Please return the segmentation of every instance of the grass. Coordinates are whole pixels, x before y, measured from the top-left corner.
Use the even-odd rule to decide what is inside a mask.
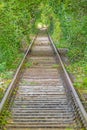
[[[26,62],[25,65],[25,67],[29,68],[33,66],[33,63],[31,62]]]
[[[79,89],[84,88],[82,89],[87,89],[87,66],[85,61],[81,62],[83,61],[81,61],[77,63],[72,63],[68,66],[66,66],[68,72],[72,73],[75,77],[75,79],[74,86]]]
[[[31,82],[24,80],[22,80],[21,84],[24,85],[38,85],[38,82],[33,81]]]
[[[82,53],[81,50],[81,45],[76,45],[78,44],[72,45],[68,43],[66,43],[64,44],[65,41],[61,41],[60,43],[56,42],[55,43],[57,48],[68,48],[69,51],[67,52],[67,56],[69,60],[70,65],[67,66],[66,64],[65,66],[68,72],[73,74],[75,76],[75,80],[74,85],[77,89],[87,89],[87,61],[86,52],[82,52],[84,53],[84,58]]]
[[[11,82],[13,75],[13,71],[4,71],[6,72],[2,72],[0,75],[0,102],[2,98],[3,98],[4,94],[8,87]]]
[[[29,85],[38,85],[38,83],[33,81],[29,83],[31,84]]]
[[[1,115],[0,116],[0,129],[6,130],[6,128],[4,126],[8,123],[7,118],[10,118],[11,117],[11,113],[7,110],[7,106],[5,106],[4,110],[3,110]]]
[[[22,52],[21,55],[20,53],[16,59],[15,59],[13,63],[8,65],[8,68],[5,63],[6,62],[0,63],[0,102],[3,97],[8,87],[11,82],[15,72],[17,68],[20,63],[22,58],[23,58],[24,54]]]
[[[67,128],[64,130],[73,130],[73,128]]]
[[[58,64],[54,64],[53,63],[52,68],[58,68],[60,66]]]
[[[23,79],[20,84],[25,85],[29,85],[29,81],[27,81]]]
[[[31,61],[30,62],[26,62],[24,66],[28,68],[30,68],[34,65],[38,65],[40,63]]]

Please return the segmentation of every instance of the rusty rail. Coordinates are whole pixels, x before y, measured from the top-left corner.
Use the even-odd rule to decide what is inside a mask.
[[[56,48],[56,47],[53,42],[50,36],[51,35],[48,35],[49,39],[54,51],[55,52],[57,57],[62,70],[64,76],[66,81],[66,83],[68,87],[69,92],[71,97],[69,98],[73,98],[73,102],[74,100],[73,104],[75,104],[75,109],[78,114],[80,118],[82,123],[87,130],[87,114],[82,104],[76,91],[72,83],[68,74],[66,70],[59,54]],[[0,104],[0,113],[1,113],[7,100],[11,97],[12,92],[18,80],[20,73],[21,70],[27,56],[31,49],[34,42],[36,38],[37,37],[35,37],[29,46],[26,53],[23,58],[17,70],[13,79],[6,92]]]
[[[53,42],[53,41],[50,36],[48,33],[48,35],[49,39],[54,50],[57,56],[63,71],[63,73],[65,76],[69,91],[71,92],[73,97],[76,102],[77,103],[75,103],[79,114],[81,119],[82,123],[87,130],[87,114],[83,106],[83,104],[82,104],[76,91],[70,78],[66,70],[64,65],[58,52],[56,47]]]
[[[36,35],[30,44],[21,62],[12,80],[12,81],[9,86],[3,98],[2,99],[1,103],[0,104],[0,113],[1,113],[3,109],[6,102],[11,95],[12,92],[14,88],[16,83],[17,83],[17,80],[18,78],[22,67],[29,52],[30,51],[33,44],[37,36],[38,35]]]

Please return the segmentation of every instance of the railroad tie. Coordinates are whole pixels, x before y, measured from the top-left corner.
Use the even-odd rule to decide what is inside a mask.
[[[77,122],[75,119],[75,115],[73,107],[71,102],[67,95],[67,92],[64,83],[64,81],[62,80],[59,68],[59,64],[57,63],[55,54],[50,44],[50,42],[47,35],[43,34],[42,36],[40,33],[35,41],[30,54],[28,54],[26,63],[25,64],[25,69],[22,74],[21,78],[18,85],[17,84],[18,88],[16,95],[10,109],[12,117],[8,120],[7,129],[8,130],[65,130],[71,129],[73,130],[77,129]],[[78,122],[79,126],[79,130],[81,126],[80,125],[79,120]]]

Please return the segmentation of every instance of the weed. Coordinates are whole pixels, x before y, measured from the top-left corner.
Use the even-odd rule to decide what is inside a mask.
[[[5,71],[4,74],[3,72],[1,77],[4,79],[11,79],[13,76],[14,71],[10,71],[12,70],[8,71]]]
[[[66,128],[66,130],[73,130],[73,128]]]
[[[31,62],[27,62],[26,64],[25,62],[25,67],[29,68],[32,67],[33,63]]]
[[[11,117],[11,113],[8,111],[6,105],[0,116],[0,129],[5,129],[3,130],[7,129],[3,127],[8,123],[7,119]]]
[[[60,66],[58,64],[54,64],[53,63],[52,68],[58,68]]]
[[[28,81],[24,80],[22,80],[20,84],[25,85],[29,85],[30,83]]]
[[[6,91],[6,90],[11,82],[13,75],[13,71],[4,71],[6,72],[2,72],[0,75],[0,102],[2,98],[3,98],[4,94]]]
[[[6,70],[6,63],[4,62],[2,63],[0,63],[0,72],[2,72]]]
[[[34,82],[30,82],[30,85],[38,85],[38,83],[33,81]]]

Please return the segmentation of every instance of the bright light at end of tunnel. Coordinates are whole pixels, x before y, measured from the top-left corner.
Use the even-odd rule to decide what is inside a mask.
[[[40,29],[43,28],[47,28],[47,25],[46,25],[42,23],[38,23],[37,27]]]

